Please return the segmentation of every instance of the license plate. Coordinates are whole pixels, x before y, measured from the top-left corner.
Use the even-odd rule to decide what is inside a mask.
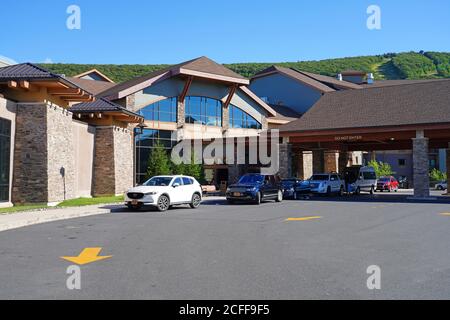
[[[131,203],[133,205],[137,205],[138,203],[138,201],[136,200],[132,200]]]
[[[241,196],[241,193],[237,192],[235,192],[234,191],[233,196],[237,197]]]

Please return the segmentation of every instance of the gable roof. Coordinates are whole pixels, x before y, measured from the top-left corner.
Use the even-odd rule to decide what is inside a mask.
[[[342,80],[342,81],[337,79],[333,77],[321,75],[295,69],[293,69],[309,77],[327,85],[334,86],[341,88],[348,89],[361,89],[361,86],[357,84],[347,81]]]
[[[257,73],[251,80],[253,80],[258,78],[263,77],[277,73],[279,73],[289,77],[297,81],[307,85],[323,93],[336,91],[334,89],[316,80],[301,73],[296,70],[291,68],[287,68],[274,65],[267,68]]]
[[[0,82],[13,81],[25,81],[37,83],[40,85],[49,87],[56,83],[58,86],[63,88],[61,92],[54,95],[60,95],[64,100],[77,101],[78,97],[81,101],[86,99],[91,100],[95,100],[94,95],[89,89],[80,86],[69,79],[58,74],[53,73],[31,63],[23,63],[0,68]],[[79,90],[78,92],[69,94],[73,97],[71,98],[65,96],[64,92],[67,88]]]
[[[362,88],[358,85],[347,81],[341,81],[332,77],[317,74],[299,70],[294,68],[287,68],[279,66],[274,65],[259,72],[252,77],[252,81],[258,78],[267,76],[276,73],[280,73],[292,78],[293,79],[309,86],[323,93],[331,92],[335,91],[335,87],[346,89],[358,89]]]
[[[118,112],[127,114],[134,117],[138,117],[143,120],[142,116],[129,110],[118,104],[112,102],[105,99],[100,98],[93,102],[78,103],[69,108],[69,111],[76,113],[87,113],[110,112]]]
[[[104,81],[98,81],[85,79],[70,77],[65,78],[77,85],[81,88],[94,94],[95,95],[97,95],[115,86],[117,84],[113,83]]]
[[[296,132],[324,130],[393,126],[424,124],[450,123],[450,79],[438,81],[391,86],[369,88],[358,90],[351,90],[339,91],[325,94],[314,106],[299,119],[280,127],[281,132]]]
[[[60,75],[54,74],[38,66],[31,63],[24,63],[20,64],[12,65],[0,68],[0,79],[16,80],[23,79],[57,79],[62,78]]]
[[[241,85],[249,85],[249,80],[227,68],[222,65],[217,63],[206,57],[203,56],[198,58],[184,62],[155,71],[146,75],[123,82],[102,93],[101,96],[113,100],[119,99],[139,91],[153,84],[158,81],[179,75],[187,75],[233,83]]]
[[[104,81],[111,83],[116,83],[104,74],[102,73],[98,70],[94,68],[94,69],[89,70],[80,74],[74,76],[73,78],[81,78],[90,74],[94,73],[100,77],[100,78],[104,79]],[[93,81],[95,81],[94,79]]]

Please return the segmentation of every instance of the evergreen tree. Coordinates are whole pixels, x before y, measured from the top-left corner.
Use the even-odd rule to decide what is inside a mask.
[[[147,178],[150,178],[154,176],[161,175],[172,175],[172,170],[170,160],[168,155],[162,144],[158,142],[154,146],[148,160],[147,173]]]

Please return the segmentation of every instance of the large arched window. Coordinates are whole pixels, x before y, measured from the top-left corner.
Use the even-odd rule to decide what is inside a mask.
[[[177,122],[177,97],[171,97],[173,98],[168,98],[151,104],[139,110],[139,114],[147,120],[159,121],[164,122]]]
[[[200,123],[205,125],[214,126],[222,126],[222,101],[215,99],[206,97],[194,96],[187,96],[185,99],[185,123]]]
[[[261,129],[262,127],[260,122],[259,122],[251,116],[239,108],[231,104],[229,106],[229,124],[231,128],[236,128],[257,129]]]

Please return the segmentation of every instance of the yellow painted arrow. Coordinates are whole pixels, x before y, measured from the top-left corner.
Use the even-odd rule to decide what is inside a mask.
[[[74,257],[67,257],[65,256],[61,257],[61,258],[79,265],[83,265],[102,260],[107,259],[112,257],[112,255],[108,256],[99,256],[99,254],[102,249],[101,247],[96,247],[94,248],[87,248],[83,249],[81,253],[78,256]]]
[[[284,221],[305,221],[317,219],[321,219],[323,217],[319,216],[312,216],[308,217],[294,218],[289,218]]]

